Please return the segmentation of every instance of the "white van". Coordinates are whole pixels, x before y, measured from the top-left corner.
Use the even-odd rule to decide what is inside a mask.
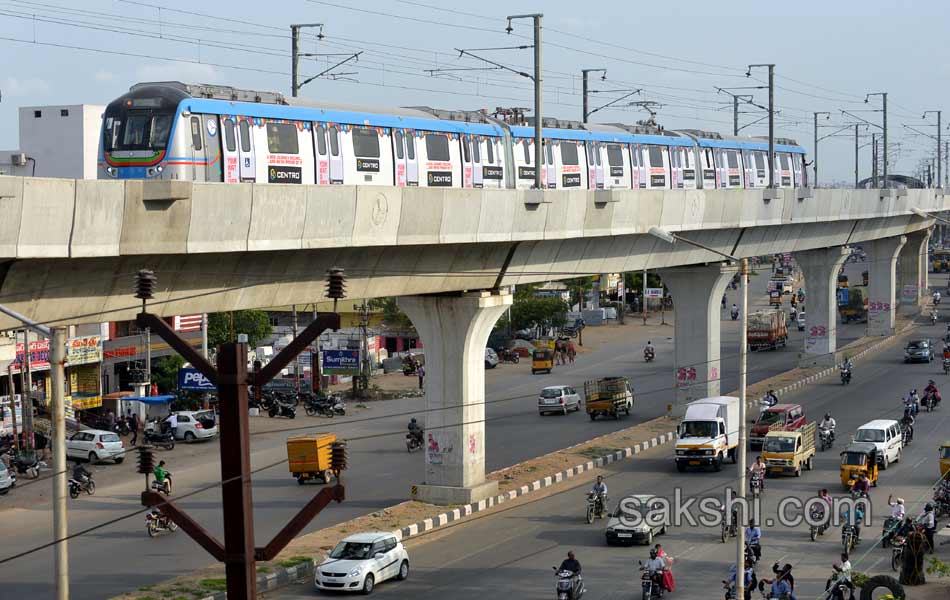
[[[882,469],[886,469],[890,463],[899,461],[902,453],[902,435],[899,423],[894,420],[881,419],[871,421],[863,425],[857,430],[854,441],[859,442],[869,442],[876,445],[878,452],[878,460]]]

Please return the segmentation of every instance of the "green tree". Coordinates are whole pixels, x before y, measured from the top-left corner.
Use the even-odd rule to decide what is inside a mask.
[[[368,301],[368,307],[372,310],[378,310],[383,312],[383,321],[389,328],[414,333],[415,328],[408,316],[399,308],[395,297],[385,297]]]
[[[236,341],[236,336],[243,333],[248,335],[248,341],[249,347],[254,348],[262,340],[271,335],[272,329],[267,312],[260,310],[239,310],[235,311],[209,314],[208,321],[208,338],[209,348],[216,348],[224,343]]]
[[[541,323],[547,323],[559,327],[566,323],[568,306],[562,299],[554,297],[544,297],[538,298],[533,296],[514,300],[511,308],[512,322],[515,329],[521,329]]]
[[[180,356],[176,354],[174,355],[161,357],[152,362],[152,366],[151,381],[157,385],[160,393],[173,393],[177,389],[178,375],[178,371],[185,363],[184,359]]]

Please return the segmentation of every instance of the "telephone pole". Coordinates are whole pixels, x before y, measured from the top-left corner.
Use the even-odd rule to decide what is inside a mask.
[[[512,19],[522,19],[529,18],[533,20],[534,42],[533,46],[534,54],[534,74],[533,78],[534,88],[534,108],[535,124],[534,128],[535,158],[535,176],[534,187],[538,190],[543,188],[541,165],[543,161],[542,134],[542,81],[541,20],[544,14],[538,13],[533,14],[513,15],[507,17],[508,24],[506,30],[510,34],[513,30],[511,23]]]
[[[311,24],[294,24],[290,25],[292,36],[292,67],[291,71],[292,85],[292,97],[297,97],[300,88],[303,84],[299,84],[299,57],[314,56],[311,54],[300,54],[299,49],[300,30],[303,28],[319,28],[320,30],[317,35],[317,39],[321,40],[324,36],[322,32],[323,23],[313,23]]]
[[[831,112],[814,112],[814,145],[813,166],[814,184],[816,188],[818,185],[818,144],[819,140],[818,133],[819,128],[818,121],[818,115],[825,115],[826,120],[830,118]]]
[[[28,459],[32,458],[34,454],[34,437],[32,387],[31,358],[30,347],[30,329],[24,329],[24,346],[23,361],[21,365],[21,385],[22,389],[21,398],[21,407],[23,422],[23,429],[24,437],[22,450]]]
[[[57,327],[52,329],[50,352],[51,384],[50,404],[52,427],[51,443],[53,454],[53,507],[54,539],[57,540],[54,553],[56,600],[69,600],[69,571],[68,552],[67,491],[68,468],[66,463],[65,440],[65,373],[66,327]]]

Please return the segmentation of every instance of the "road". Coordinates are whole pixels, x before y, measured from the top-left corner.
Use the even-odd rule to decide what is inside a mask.
[[[572,548],[582,563],[590,598],[611,599],[639,597],[636,561],[649,558],[645,546],[622,548],[605,546],[603,520],[588,526],[583,518],[589,479],[576,487],[562,487],[546,498],[455,526],[447,531],[407,542],[414,572],[407,582],[383,584],[375,589],[379,597],[426,599],[480,599],[494,595],[524,599],[553,597],[552,566],[558,564]],[[786,400],[800,402],[813,419],[830,410],[838,421],[838,441],[833,449],[818,454],[815,471],[804,473],[801,478],[771,478],[767,481],[763,515],[775,519],[778,499],[789,496],[808,499],[826,487],[835,495],[841,495],[838,452],[858,426],[875,418],[899,418],[903,407],[898,399],[912,388],[922,388],[930,377],[950,391],[950,381],[936,364],[903,365],[901,346],[895,346],[857,366],[853,384],[844,388],[835,378],[800,390]],[[613,501],[626,494],[649,493],[671,498],[676,488],[688,497],[721,497],[725,486],[734,485],[735,467],[727,466],[721,473],[701,472],[676,473],[670,446],[662,446],[633,459],[612,465],[606,472]],[[936,451],[950,427],[950,407],[944,406],[936,412],[919,416],[916,438],[899,463],[880,473],[880,486],[872,491],[874,511],[878,518],[890,513],[885,504],[889,492],[906,499],[909,513],[918,514],[938,474]],[[719,585],[736,553],[734,544],[721,544],[718,529],[675,527],[656,540],[675,558],[676,598],[720,598]],[[793,564],[797,598],[818,598],[840,549],[840,531],[832,530],[816,542],[809,541],[807,526],[790,529],[775,524],[764,529],[762,566],[758,575],[767,575],[773,561]],[[874,533],[880,531],[880,519],[865,530],[864,541],[853,554],[854,570],[875,573],[889,573],[890,552],[873,545]],[[285,600],[313,597],[311,584],[301,583],[274,596]]]
[[[502,366],[486,373],[487,469],[496,470],[663,414],[672,398],[672,325],[629,323],[616,332],[587,330],[589,351],[580,355],[574,367],[556,368],[554,374],[531,376],[528,364]],[[407,455],[401,437],[410,415],[422,408],[423,399],[402,399],[370,404],[361,414],[328,422],[311,419],[312,429],[323,427],[349,439],[393,433],[351,443],[347,488],[349,500],[322,513],[307,530],[325,527],[405,500],[409,486],[422,478],[422,454]],[[146,538],[141,514],[86,533],[70,543],[72,598],[79,600],[107,597],[175,576],[212,561],[184,534],[153,540]],[[592,422],[581,414],[540,418],[536,413],[535,396],[541,386],[563,383],[580,386],[585,379],[618,374],[630,376],[637,392],[637,402],[632,420]],[[70,502],[69,532],[81,531],[139,509],[142,480],[128,460],[122,467],[101,467],[121,474],[102,473],[96,496]],[[313,494],[315,487],[294,485],[282,463],[254,474],[255,530],[259,540],[269,539]],[[48,494],[25,507],[4,510],[4,500],[0,500],[4,529],[0,558],[49,542],[53,538]],[[175,478],[176,496],[207,485],[220,477],[216,442],[164,455]],[[51,596],[52,551],[45,550],[0,565],[0,576],[5,592]],[[800,332],[792,331],[789,348],[750,355],[749,381],[761,380],[793,367],[803,343]],[[738,324],[723,313],[722,341],[724,392],[738,387]],[[257,469],[285,459],[285,430],[257,433],[252,439],[252,466]],[[221,535],[220,498],[216,488],[183,500],[182,505],[211,531]],[[765,304],[765,273],[753,279],[751,302]],[[844,344],[864,334],[863,324],[839,328],[839,343]],[[644,364],[641,351],[648,336],[658,348],[657,361]],[[286,422],[286,427],[301,427],[302,419]],[[861,280],[859,264],[853,278]],[[737,293],[730,290],[729,305]]]

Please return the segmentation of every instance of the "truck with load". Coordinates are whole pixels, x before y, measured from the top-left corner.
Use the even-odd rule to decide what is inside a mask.
[[[803,468],[809,470],[813,469],[813,459],[816,453],[816,422],[810,422],[800,429],[795,431],[789,431],[776,429],[768,432],[765,437],[762,449],[762,454],[766,467],[766,475],[774,475],[792,473],[798,478]]]
[[[781,310],[762,310],[748,314],[747,344],[750,350],[765,348],[775,349],[780,345],[784,347],[787,343],[788,331],[785,312]]]
[[[739,447],[739,415],[740,401],[737,397],[721,396],[699,399],[688,404],[685,415],[678,428],[675,449],[675,459],[677,470],[682,473],[689,467],[699,467],[710,466],[716,471],[721,471],[722,463],[728,458],[735,464]]]
[[[599,379],[586,381],[584,385],[585,403],[586,411],[592,421],[598,416],[609,416],[619,420],[621,415],[629,416],[634,403],[634,397],[632,387],[626,377],[607,377]]]

